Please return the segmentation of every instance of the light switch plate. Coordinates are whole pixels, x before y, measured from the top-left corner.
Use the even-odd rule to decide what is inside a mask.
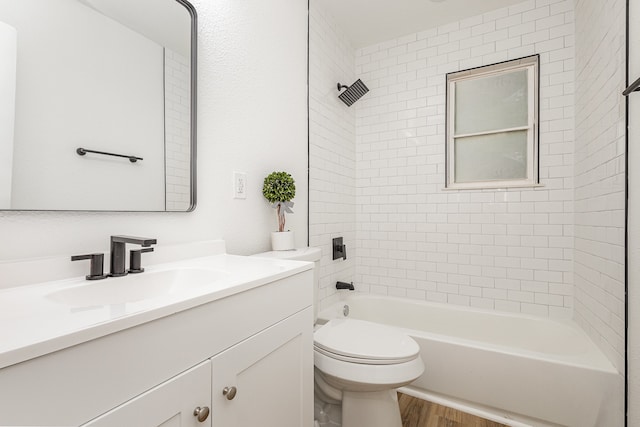
[[[233,199],[246,199],[247,183],[247,177],[246,173],[242,172],[233,172]]]

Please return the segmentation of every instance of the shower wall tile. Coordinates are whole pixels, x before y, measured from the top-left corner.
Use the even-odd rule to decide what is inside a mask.
[[[554,317],[571,317],[573,312],[574,206],[574,16],[571,0],[534,0],[357,50],[355,66],[356,74],[372,90],[355,105],[356,151],[356,241],[357,249],[356,284],[359,289],[374,293]],[[445,73],[531,55],[540,53],[540,180],[543,187],[499,190],[445,190]]]
[[[310,1],[309,97],[310,119],[309,128],[310,170],[309,245],[322,248],[319,276],[319,300],[321,309],[337,300],[336,281],[354,282],[356,249],[355,240],[355,223],[356,217],[355,194],[356,173],[355,132],[355,109],[348,107],[338,99],[337,82],[350,86],[355,80],[355,66],[376,69],[370,64],[384,61],[387,49],[379,56],[377,47],[356,58],[355,51],[330,14],[323,9],[321,1]],[[347,260],[332,260],[332,241],[333,237],[343,237],[347,248]]]
[[[576,48],[576,83],[575,212],[575,318],[612,361],[620,371],[624,373],[625,341],[625,267],[625,100],[620,94],[625,87],[625,0],[592,1],[578,0],[576,4],[576,34],[580,35]]]

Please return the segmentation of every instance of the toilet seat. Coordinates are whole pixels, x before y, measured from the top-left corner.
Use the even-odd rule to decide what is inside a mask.
[[[343,355],[344,354],[335,353],[322,348],[314,344],[314,351],[322,354],[333,359],[345,362],[358,364],[373,365],[393,365],[407,362],[415,359],[415,356],[405,357],[406,358],[388,359],[362,358]]]
[[[314,366],[329,384],[341,390],[354,391],[377,391],[404,386],[419,377],[424,371],[424,363],[419,355],[410,361],[396,364],[381,365],[352,363],[339,360],[314,350]]]
[[[332,319],[314,333],[314,350],[328,357],[345,362],[372,365],[391,365],[409,362],[417,358],[420,350],[418,344],[412,339],[395,328],[362,320],[352,319]]]

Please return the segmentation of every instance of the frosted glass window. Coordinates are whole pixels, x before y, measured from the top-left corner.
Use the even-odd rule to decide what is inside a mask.
[[[534,185],[538,184],[538,66],[539,56],[529,57],[453,73],[447,75],[447,175],[446,188],[461,189],[487,188]]]
[[[527,131],[516,131],[503,133],[459,138],[455,140],[455,160],[456,164],[455,175],[455,182],[460,183],[482,181],[517,180],[527,179]]]
[[[491,76],[485,78],[460,81],[456,86],[455,95],[455,134],[468,134],[482,132],[495,129],[503,129],[526,126],[528,122],[528,107],[527,97],[528,83],[526,70],[517,70],[517,71]]]

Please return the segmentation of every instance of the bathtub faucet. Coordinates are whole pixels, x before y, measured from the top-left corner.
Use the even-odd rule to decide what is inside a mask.
[[[347,289],[352,291],[355,290],[353,283],[354,282],[349,283],[343,282],[338,281],[336,284],[336,289],[341,290]]]

